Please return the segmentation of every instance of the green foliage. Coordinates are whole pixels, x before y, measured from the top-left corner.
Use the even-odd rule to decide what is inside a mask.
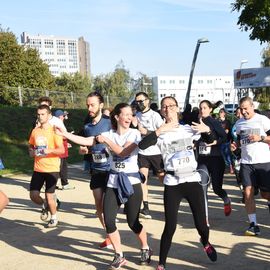
[[[0,27],[0,89],[2,90],[6,87],[18,87],[31,88],[48,89],[54,84],[54,79],[50,72],[47,64],[43,63],[38,54],[36,50],[30,49],[25,48],[19,45],[14,34],[8,30],[5,30]],[[15,93],[11,91],[0,91],[0,98],[1,104],[13,105],[17,103],[17,99],[14,98]]]
[[[66,73],[61,74],[61,76],[56,78],[55,81],[55,85],[57,90],[64,91],[70,92],[77,93],[85,92],[86,93],[90,92],[91,88],[91,83],[90,78],[86,76],[83,76],[78,72],[73,75]]]
[[[36,118],[36,108],[22,107],[0,106],[0,116],[1,120],[0,131],[0,157],[3,161],[5,168],[4,170],[0,170],[0,175],[18,172],[31,172],[33,168],[33,159],[28,156],[28,141],[33,124]],[[87,115],[87,110],[69,110],[69,119],[64,123],[69,131],[74,130],[76,134],[81,130],[85,116]],[[82,161],[82,157],[78,153],[78,147],[73,143],[73,147],[69,149],[69,155],[68,162],[71,163]]]
[[[268,87],[269,88],[264,88],[256,89],[252,90],[254,95],[254,100],[255,100],[260,103],[259,109],[262,110],[266,110],[270,109],[269,104],[270,106],[270,88]]]
[[[251,40],[256,40],[254,39],[260,40],[261,43],[270,41],[270,0],[236,0],[232,5],[232,11],[241,12],[237,23],[242,31],[251,31],[249,36]]]

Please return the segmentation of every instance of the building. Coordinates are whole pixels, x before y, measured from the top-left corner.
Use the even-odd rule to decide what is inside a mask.
[[[36,49],[39,53],[41,58],[49,67],[50,72],[55,76],[59,76],[62,73],[74,74],[77,72],[81,73],[84,76],[90,76],[90,51],[88,42],[84,41],[83,37],[78,38],[80,39],[67,38],[59,36],[43,35],[30,35],[25,32],[23,32],[21,36],[21,45]]]
[[[199,105],[200,101],[207,99],[212,102],[216,102],[220,100],[225,104],[236,103],[238,102],[237,91],[234,86],[233,76],[193,76],[192,84],[189,102],[193,107]],[[158,104],[160,104],[161,99],[166,96],[171,96],[175,97],[179,104],[180,109],[183,110],[184,108],[184,104],[188,86],[189,76],[158,76],[152,78],[152,82],[153,90],[157,98]]]

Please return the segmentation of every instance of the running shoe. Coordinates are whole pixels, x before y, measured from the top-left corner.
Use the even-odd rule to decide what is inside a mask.
[[[227,203],[229,204],[224,204],[224,212],[225,216],[229,216],[230,215],[232,210],[231,206],[231,202]]]
[[[127,264],[127,261],[123,255],[123,258],[120,254],[116,253],[112,262],[110,266],[111,269],[119,269],[123,266]]]
[[[46,226],[46,228],[52,228],[57,227],[58,221],[57,219],[51,219]]]
[[[162,265],[158,265],[156,269],[157,270],[165,270],[165,267]]]
[[[70,185],[71,184],[67,184],[62,186],[62,190],[71,190],[75,189],[75,187]]]
[[[153,253],[152,249],[148,248],[150,249],[141,249],[140,256],[141,257],[140,260],[140,264],[145,265],[145,264],[149,264],[151,261],[151,257],[153,254]]]
[[[152,217],[150,214],[150,213],[149,209],[144,208],[142,209],[141,209],[140,213],[140,217],[147,219],[151,219]]]
[[[251,222],[249,228],[245,231],[245,235],[248,236],[256,236],[260,235],[260,229],[258,225],[254,225],[256,224],[253,222]]]
[[[99,247],[103,249],[104,248],[113,249],[112,243],[111,242],[109,238],[107,238],[101,243],[100,243]]]
[[[49,216],[49,210],[47,206],[46,208],[42,208],[41,211],[40,219],[43,221],[47,221],[47,220]]]
[[[215,249],[208,241],[208,243],[204,248],[204,250],[211,261],[213,261],[213,262],[217,260],[217,254]]]

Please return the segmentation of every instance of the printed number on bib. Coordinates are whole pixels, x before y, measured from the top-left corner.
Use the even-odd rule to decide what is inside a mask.
[[[249,138],[247,137],[245,137],[240,140],[241,145],[246,145],[250,143],[251,142]]]
[[[107,161],[107,159],[106,154],[102,153],[98,153],[100,154],[92,154],[93,160],[95,163],[103,163]]]
[[[209,155],[211,151],[211,147],[210,146],[200,145],[199,146],[199,154],[204,155]]]
[[[116,169],[124,169],[125,167],[125,163],[123,162],[115,162],[114,164]]]

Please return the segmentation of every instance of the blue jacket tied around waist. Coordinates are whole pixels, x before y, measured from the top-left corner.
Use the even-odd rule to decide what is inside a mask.
[[[111,169],[110,173],[113,174],[117,175],[117,187],[118,197],[121,203],[123,204],[127,202],[129,197],[134,193],[134,190],[132,185],[128,177],[130,176],[135,177],[140,177],[140,174],[138,173],[129,173],[112,171]]]

